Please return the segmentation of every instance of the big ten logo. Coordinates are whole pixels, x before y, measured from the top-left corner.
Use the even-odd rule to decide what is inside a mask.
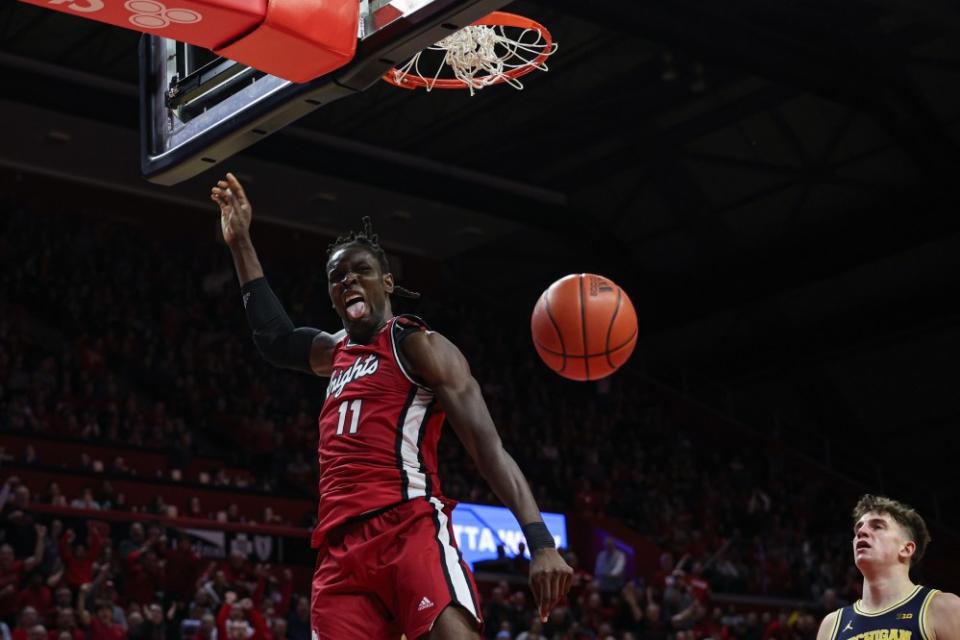
[[[168,8],[161,2],[154,0],[128,0],[123,6],[134,15],[129,16],[129,22],[139,29],[161,29],[173,23],[180,24],[192,24],[202,21],[202,15],[195,11],[183,8]],[[72,11],[83,13],[91,13],[100,11],[105,8],[104,0],[49,0],[50,5],[64,5]]]
[[[62,5],[66,4],[68,9],[76,12],[87,13],[92,13],[102,10],[105,6],[103,0],[50,0],[48,4],[57,5]]]
[[[129,0],[125,3],[124,7],[134,15],[129,16],[129,21],[135,26],[141,29],[161,29],[168,26],[172,23],[181,24],[192,24],[202,21],[202,15],[193,10],[181,8],[168,8],[161,2],[154,0]]]

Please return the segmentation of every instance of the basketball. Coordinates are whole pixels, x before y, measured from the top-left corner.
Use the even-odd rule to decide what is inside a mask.
[[[546,365],[561,376],[578,381],[598,380],[610,375],[626,362],[634,349],[638,333],[636,313],[630,299],[622,289],[608,278],[592,274],[571,274],[556,281],[545,290],[536,303],[531,320],[531,330],[535,349]]]

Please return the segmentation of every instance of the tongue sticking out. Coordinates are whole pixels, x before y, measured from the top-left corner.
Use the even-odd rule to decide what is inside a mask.
[[[346,312],[349,318],[355,320],[363,317],[366,313],[367,307],[364,301],[359,301],[352,304],[346,308]]]

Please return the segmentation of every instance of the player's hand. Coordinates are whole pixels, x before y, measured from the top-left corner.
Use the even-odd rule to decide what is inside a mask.
[[[573,569],[565,562],[556,549],[546,548],[534,552],[530,566],[529,575],[529,583],[538,608],[538,612],[542,622],[546,622],[550,612],[566,595],[570,587],[573,573]]]
[[[252,207],[244,192],[242,185],[232,173],[227,173],[224,179],[218,181],[217,185],[211,189],[211,199],[219,205],[221,213],[221,227],[224,239],[227,245],[233,247],[240,241],[249,237],[249,229],[252,217]]]

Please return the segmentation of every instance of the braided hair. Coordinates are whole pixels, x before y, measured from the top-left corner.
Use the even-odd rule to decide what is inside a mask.
[[[389,263],[385,252],[378,242],[378,235],[373,232],[372,223],[370,216],[364,216],[362,220],[363,230],[359,232],[351,230],[346,235],[340,236],[333,243],[328,246],[327,253],[328,261],[335,251],[348,246],[355,245],[365,248],[376,258],[383,273],[390,273]],[[395,284],[392,294],[399,297],[415,300],[420,298],[421,294]]]

